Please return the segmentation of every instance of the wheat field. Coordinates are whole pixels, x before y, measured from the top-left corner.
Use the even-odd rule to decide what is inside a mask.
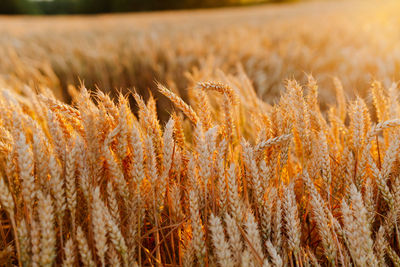
[[[400,156],[400,107],[398,82],[400,70],[400,4],[396,1],[368,1],[313,2],[211,10],[74,17],[0,17],[0,266],[340,266],[400,266]]]

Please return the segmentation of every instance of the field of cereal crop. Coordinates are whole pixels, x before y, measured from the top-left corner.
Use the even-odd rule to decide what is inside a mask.
[[[400,75],[400,1],[351,1],[313,1],[234,8],[86,16],[0,16],[0,265],[9,266],[390,266],[400,266],[400,238],[398,222],[400,215],[400,109],[398,80]]]

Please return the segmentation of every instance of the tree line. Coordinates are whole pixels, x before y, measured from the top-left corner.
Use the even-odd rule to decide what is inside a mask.
[[[210,0],[38,0],[1,0],[0,9],[0,14],[88,14],[118,12],[145,11],[154,10],[178,9],[201,8],[225,6],[265,2],[279,2],[285,0]]]

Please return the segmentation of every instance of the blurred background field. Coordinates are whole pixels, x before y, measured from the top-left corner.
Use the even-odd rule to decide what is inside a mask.
[[[350,97],[358,94],[365,97],[371,80],[378,79],[388,86],[399,78],[400,62],[400,5],[399,1],[329,1],[311,2],[302,2],[216,9],[201,9],[189,11],[173,11],[85,16],[57,16],[53,17],[39,16],[0,16],[0,83],[2,87],[10,86],[18,90],[27,85],[37,89],[50,87],[60,99],[69,101],[68,85],[78,86],[83,81],[88,88],[98,87],[107,92],[119,90],[126,92],[127,88],[134,88],[144,95],[153,90],[157,97],[163,99],[155,91],[155,80],[164,83],[184,98],[193,81],[213,79],[224,80],[224,75],[237,75],[242,72],[249,77],[259,95],[270,104],[279,96],[285,79],[290,78],[305,81],[308,74],[313,74],[322,89],[320,97],[324,108],[333,100],[333,77],[339,77]],[[159,101],[159,109],[167,109],[170,104]]]

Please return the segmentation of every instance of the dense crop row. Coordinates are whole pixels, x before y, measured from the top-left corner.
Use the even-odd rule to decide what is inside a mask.
[[[144,102],[138,94],[132,94],[139,108],[137,116],[131,113],[127,98],[120,96],[117,105],[101,92],[91,97],[84,87],[76,96],[74,106],[64,105],[49,94],[37,96],[26,87],[24,97],[5,90],[1,92],[1,162],[0,198],[7,220],[1,224],[7,238],[2,240],[6,250],[23,265],[48,266],[62,262],[67,266],[119,265],[125,266],[163,264],[241,266],[324,265],[365,266],[399,262],[397,220],[399,213],[400,190],[399,167],[399,105],[394,87],[385,91],[378,82],[371,89],[379,124],[372,123],[366,103],[359,98],[349,103],[345,100],[343,89],[337,80],[337,104],[330,109],[326,117],[319,110],[317,85],[311,77],[307,85],[302,87],[294,81],[288,81],[286,91],[276,105],[268,106],[257,98],[245,75],[230,80],[231,87],[223,83],[207,82],[198,83],[190,93],[192,106],[188,105],[172,92],[158,84],[159,90],[171,100],[181,112],[174,113],[165,125],[159,124],[154,98]]]

